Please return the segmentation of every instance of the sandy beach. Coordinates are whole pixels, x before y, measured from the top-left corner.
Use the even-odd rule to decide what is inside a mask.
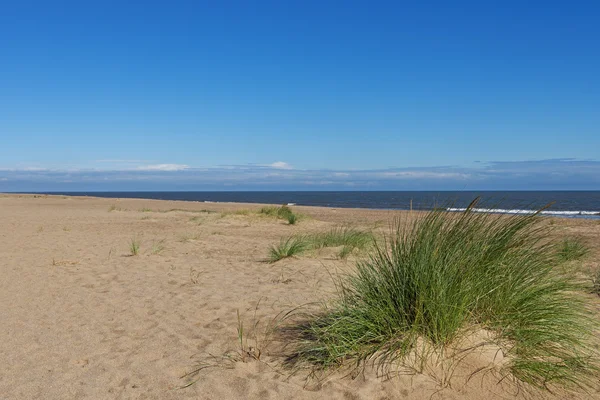
[[[149,200],[0,194],[0,326],[0,399],[402,399],[493,399],[522,398],[525,394],[507,391],[490,376],[477,376],[466,383],[459,373],[450,387],[441,388],[435,378],[422,374],[380,379],[372,370],[354,378],[335,373],[318,383],[308,382],[302,372],[294,374],[282,366],[281,343],[271,343],[262,335],[269,320],[297,306],[329,299],[336,289],[331,277],[336,272],[352,271],[355,255],[343,260],[337,256],[338,249],[328,249],[272,263],[267,262],[269,247],[292,233],[321,231],[346,224],[383,233],[398,214],[408,218],[407,212],[293,206],[293,210],[305,216],[296,224],[258,214],[260,204],[206,203]],[[551,218],[557,236],[580,236],[592,251],[577,267],[584,271],[600,267],[600,221]],[[244,346],[251,352],[260,351],[260,361],[243,355],[237,335],[241,323],[245,328]],[[597,388],[595,393],[569,394],[569,398],[600,398]],[[212,365],[192,377],[182,377],[200,365]],[[600,310],[599,298],[589,294],[590,306]],[[131,255],[131,240],[139,244],[139,254]],[[489,361],[489,355],[484,354],[473,365]],[[183,388],[193,378],[198,382]]]

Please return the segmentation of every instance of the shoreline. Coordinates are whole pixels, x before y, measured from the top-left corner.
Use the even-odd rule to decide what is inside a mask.
[[[81,192],[81,194],[75,194],[72,192],[68,194],[56,193],[42,193],[44,192],[33,193],[0,192],[0,196],[33,196],[66,197],[117,200],[157,201],[176,202],[182,202],[192,204],[229,204],[251,206],[249,207],[279,206],[284,203],[221,201],[196,200],[188,199],[160,199],[148,197],[131,197],[95,196],[91,194],[94,192]],[[353,211],[364,210],[383,212],[429,212],[434,208],[418,209],[360,207],[346,206],[342,205],[338,206],[304,205],[290,202],[285,205],[292,207],[303,207]],[[600,220],[600,211],[590,211],[582,210],[578,211],[566,210],[557,210],[551,211],[545,210],[540,213],[545,217],[580,220],[590,220],[595,221]],[[474,211],[483,213],[500,215],[533,214],[538,210],[529,209],[475,208]],[[449,212],[461,212],[467,209],[463,207],[443,207]],[[112,193],[116,194],[121,193],[125,194],[136,193],[161,193],[159,192],[141,192],[96,192],[99,193]],[[167,193],[179,193],[177,192],[164,192]]]

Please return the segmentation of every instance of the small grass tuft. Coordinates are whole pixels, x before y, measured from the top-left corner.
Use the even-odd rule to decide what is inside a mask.
[[[151,254],[156,255],[161,253],[165,248],[165,239],[160,239],[162,240],[154,241],[151,248]]]
[[[185,234],[184,234],[179,237],[179,241],[183,243],[194,241],[198,240],[201,236],[200,233],[187,233]]]
[[[273,206],[267,206],[265,207],[264,207],[259,210],[259,214],[267,215],[268,216],[277,217],[278,215],[278,213],[279,207]]]
[[[597,268],[591,275],[592,284],[592,288],[591,289],[592,293],[597,295],[600,296],[600,268]]]
[[[138,239],[136,238],[132,238],[130,241],[130,247],[129,245],[130,255],[133,256],[137,256],[139,253],[140,247],[140,243]]]
[[[295,224],[299,219],[302,215],[294,213],[290,207],[286,205],[278,206],[267,206],[260,209],[258,213],[264,215],[281,219],[287,220],[291,224]]]
[[[297,221],[297,216],[294,214],[292,213],[287,216],[288,223],[291,225],[294,225]]]
[[[278,208],[277,212],[277,216],[282,219],[286,219],[293,213],[290,207],[286,205],[282,205],[282,206]]]
[[[314,234],[310,236],[312,247],[316,249],[328,247],[337,247],[342,246],[347,247],[351,250],[356,249],[361,250],[365,249],[374,243],[374,236],[372,232],[368,231],[363,231],[358,229],[347,227],[335,227],[328,231]]]
[[[300,254],[308,249],[306,238],[302,236],[291,236],[286,239],[282,239],[278,245],[270,247],[269,260],[272,264],[273,263],[282,259],[294,256]]]
[[[239,210],[227,211],[221,212],[220,215],[223,218],[229,216],[247,216],[251,214],[251,211],[247,209],[237,209]]]
[[[581,239],[574,237],[570,237],[572,238],[567,238],[562,241],[559,247],[558,253],[559,257],[562,261],[573,261],[578,260],[582,258],[587,254],[589,250],[582,241]]]

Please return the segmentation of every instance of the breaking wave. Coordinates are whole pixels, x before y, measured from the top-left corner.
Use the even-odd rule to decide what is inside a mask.
[[[487,213],[514,214],[534,214],[538,212],[537,210],[521,209],[511,209],[489,208],[472,208],[472,211],[476,212]],[[544,215],[565,216],[600,216],[600,211],[560,211],[544,210],[539,213]],[[458,208],[450,207],[445,210],[452,212],[462,212],[467,210],[467,208]]]

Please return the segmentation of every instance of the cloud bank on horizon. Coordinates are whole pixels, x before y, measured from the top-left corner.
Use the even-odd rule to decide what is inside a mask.
[[[474,167],[444,166],[351,170],[325,170],[297,169],[285,162],[279,161],[267,164],[229,165],[203,168],[171,163],[135,165],[141,161],[129,163],[127,167],[110,167],[87,169],[0,168],[0,191],[128,191],[145,190],[149,191],[164,190],[600,190],[600,161],[571,159],[547,159],[549,160],[477,162]]]

